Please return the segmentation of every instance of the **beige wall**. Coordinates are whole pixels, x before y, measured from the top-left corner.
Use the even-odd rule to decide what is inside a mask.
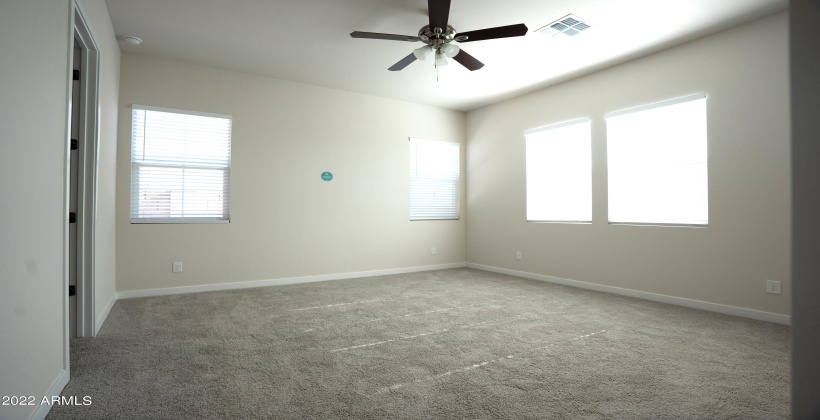
[[[537,92],[471,112],[467,116],[468,225],[467,230],[468,262],[502,268],[786,315],[790,314],[789,226],[790,222],[789,113],[787,19],[783,13]],[[709,190],[709,228],[610,226],[607,221],[606,147],[604,113],[701,92],[708,94]],[[593,223],[586,225],[525,223],[524,130],[580,117],[593,118]],[[782,280],[783,295],[765,293],[765,279]],[[524,252],[521,262],[514,259],[516,250]]]
[[[126,291],[352,272],[465,262],[464,221],[408,222],[408,137],[464,142],[464,113],[220,70],[138,55],[123,54],[121,66],[120,112],[117,191],[117,290]],[[231,224],[130,224],[129,217],[131,108],[132,103],[232,115]],[[184,273],[171,273],[172,261],[183,261]],[[320,173],[331,170],[335,178],[330,182],[321,181]],[[438,255],[430,255],[430,246],[437,246]]]
[[[116,198],[116,164],[119,82],[120,51],[105,2],[101,0],[78,0],[77,4],[83,12],[98,48],[100,56],[99,102],[99,125],[97,199],[95,227],[95,308],[94,312],[95,320],[99,320],[116,294],[116,255],[115,220]]]
[[[70,5],[68,1],[2,0],[0,4],[0,56],[4,57],[0,71],[0,177],[0,306],[0,396],[30,395],[42,398],[68,367],[65,355],[66,334],[64,317],[67,300],[66,290],[65,229],[67,217],[65,202],[67,142],[69,21]],[[0,418],[29,418],[38,406],[0,406]]]

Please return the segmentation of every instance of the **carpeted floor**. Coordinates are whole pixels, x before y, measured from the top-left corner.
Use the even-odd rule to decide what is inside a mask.
[[[62,395],[92,398],[89,406],[54,406],[48,419],[315,418],[750,418],[789,418],[789,327],[469,269],[456,269],[370,278],[118,301],[97,338],[72,341],[71,378]]]

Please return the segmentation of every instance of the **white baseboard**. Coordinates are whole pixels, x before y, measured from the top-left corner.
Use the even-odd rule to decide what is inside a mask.
[[[49,390],[44,396],[50,400],[55,396],[59,396],[64,388],[67,384],[70,378],[69,372],[67,370],[63,370],[59,375]],[[38,406],[37,410],[31,415],[30,420],[42,420],[46,418],[52,407],[50,404],[43,404]],[[42,397],[38,397],[37,403],[42,402]]]
[[[791,316],[773,313],[701,301],[653,293],[567,279],[532,273],[471,263],[466,263],[467,267],[476,269],[563,285],[620,295],[644,299],[659,302],[742,317],[787,325],[791,325]]]
[[[112,295],[107,304],[103,310],[97,318],[94,327],[93,336],[96,337],[100,329],[106,320],[112,309],[119,297],[117,292],[112,294]]]
[[[188,286],[127,291],[118,292],[118,299],[125,299],[169,295],[252,288],[326,281],[379,276],[448,269],[465,267],[467,263],[453,263],[437,265],[411,267],[344,273],[308,276],[238,282]]]

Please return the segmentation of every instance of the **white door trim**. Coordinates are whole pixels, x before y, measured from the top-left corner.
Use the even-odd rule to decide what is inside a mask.
[[[72,38],[76,40],[82,51],[80,67],[80,93],[79,152],[77,240],[77,337],[92,337],[96,335],[95,320],[95,292],[94,288],[95,268],[95,232],[99,150],[99,70],[100,62],[99,51],[81,7],[72,0]]]

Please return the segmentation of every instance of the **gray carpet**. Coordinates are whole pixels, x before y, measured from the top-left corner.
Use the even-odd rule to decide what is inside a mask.
[[[789,327],[469,269],[457,269],[359,279],[118,301],[97,338],[72,340],[71,378],[62,395],[92,398],[91,406],[54,406],[48,419],[315,418],[789,418]]]

